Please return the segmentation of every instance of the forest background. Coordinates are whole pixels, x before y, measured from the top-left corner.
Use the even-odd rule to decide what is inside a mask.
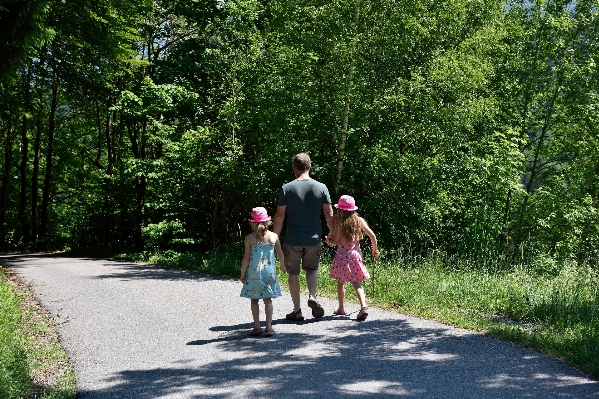
[[[260,205],[274,213],[280,185],[292,179],[291,159],[297,152],[307,151],[314,161],[311,176],[328,185],[334,202],[341,194],[351,194],[376,233],[387,257],[400,250],[420,254],[432,250],[473,259],[497,258],[508,266],[524,261],[537,262],[549,272],[557,272],[566,261],[597,265],[599,246],[599,2],[595,0],[567,1],[432,0],[338,1],[247,0],[229,1],[179,0],[93,1],[87,0],[1,0],[0,5],[0,246],[3,251],[98,248],[148,250],[205,251],[239,244],[251,208]]]

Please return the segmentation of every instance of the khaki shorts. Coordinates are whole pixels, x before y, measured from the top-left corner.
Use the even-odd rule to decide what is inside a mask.
[[[300,262],[301,264],[301,268],[305,270],[317,270],[319,266],[321,251],[321,245],[311,246],[292,246],[286,243],[283,243],[283,253],[285,257],[285,267],[290,275],[300,275]]]

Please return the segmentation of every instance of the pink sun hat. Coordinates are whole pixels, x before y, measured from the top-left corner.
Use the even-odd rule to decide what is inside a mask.
[[[256,207],[251,210],[251,217],[250,222],[255,223],[259,223],[269,221],[271,220],[271,217],[267,215],[267,210],[263,207]]]
[[[355,201],[354,198],[348,195],[342,195],[339,199],[338,203],[334,205],[337,208],[346,211],[354,211],[358,209],[359,208],[355,205]]]

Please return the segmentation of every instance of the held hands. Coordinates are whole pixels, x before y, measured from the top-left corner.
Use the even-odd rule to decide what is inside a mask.
[[[328,234],[330,235],[325,236],[325,241],[330,247],[335,246],[335,244],[333,244],[333,238],[332,234]]]

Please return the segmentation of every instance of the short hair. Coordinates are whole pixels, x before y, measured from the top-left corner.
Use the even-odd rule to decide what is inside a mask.
[[[293,168],[301,172],[309,171],[311,168],[311,161],[309,155],[306,153],[299,153],[293,158],[292,163]]]

